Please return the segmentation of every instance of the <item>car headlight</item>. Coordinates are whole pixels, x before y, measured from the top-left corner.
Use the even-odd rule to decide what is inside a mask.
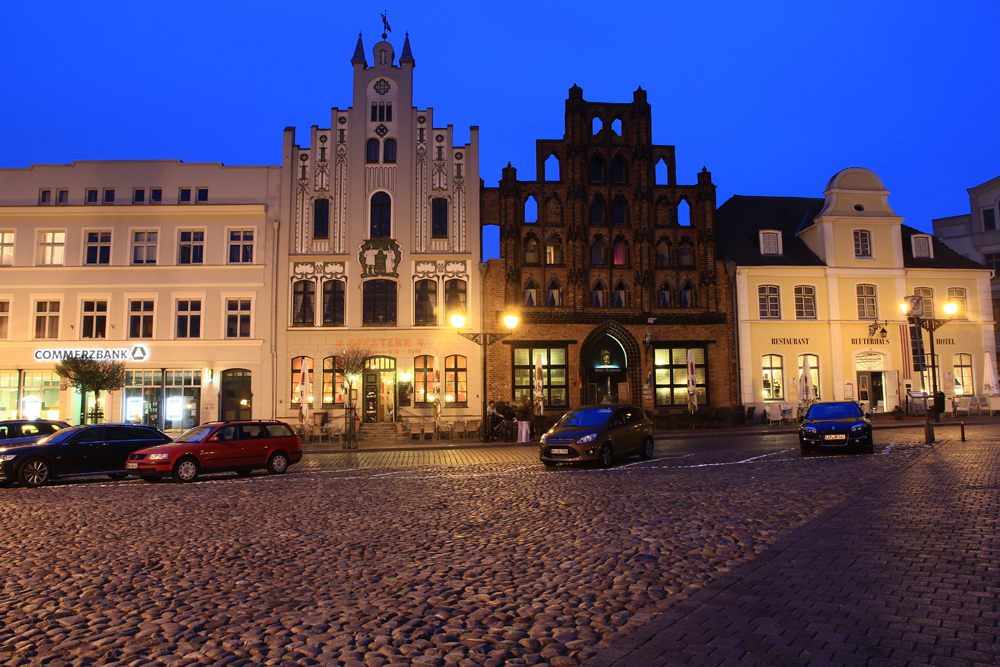
[[[806,426],[802,428],[804,432],[813,434],[817,433],[817,431],[816,427],[810,426]]]
[[[593,441],[597,436],[596,432],[591,434],[587,435],[580,438],[576,441],[579,444],[581,444]]]
[[[165,460],[169,458],[169,453],[153,453],[148,456],[149,460]]]
[[[540,439],[540,443],[544,445],[547,441],[547,435],[549,434],[543,434]]]
[[[856,433],[860,432],[864,429],[866,425],[862,423],[863,424],[857,424],[852,427],[851,430],[852,433]]]
[[[16,454],[0,454],[0,462],[5,462],[13,460],[16,456]]]

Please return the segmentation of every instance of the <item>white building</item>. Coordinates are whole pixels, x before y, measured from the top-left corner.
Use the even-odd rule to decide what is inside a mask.
[[[94,396],[82,397],[53,372],[54,364],[67,353],[125,360],[127,373],[126,387],[111,394],[102,407],[108,421],[139,421],[173,431],[215,418],[271,418],[274,377],[271,278],[280,176],[279,167],[233,167],[165,161],[82,161],[71,164],[0,169],[0,419],[38,416],[80,423],[85,410],[94,410]]]
[[[278,363],[276,417],[293,420],[299,413],[297,389],[303,361],[312,377],[312,409],[336,418],[343,416],[344,386],[338,360],[340,351],[354,346],[373,350],[368,369],[357,382],[359,414],[365,422],[391,421],[396,414],[431,415],[434,400],[442,401],[445,418],[481,414],[481,361],[479,345],[458,335],[449,318],[455,311],[468,315],[465,332],[482,332],[480,313],[478,127],[472,126],[470,144],[454,147],[452,126],[435,127],[433,110],[413,107],[413,58],[407,37],[397,63],[393,46],[384,40],[373,47],[374,63],[368,65],[360,37],[352,61],[354,73],[351,107],[333,108],[326,128],[312,126],[306,147],[297,144],[294,127],[284,130],[278,275],[276,283]]]

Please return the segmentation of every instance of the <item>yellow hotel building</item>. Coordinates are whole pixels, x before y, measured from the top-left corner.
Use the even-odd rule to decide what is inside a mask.
[[[828,182],[824,198],[733,196],[717,210],[719,238],[735,288],[737,307],[738,386],[742,405],[757,406],[758,416],[769,404],[796,405],[802,394],[801,378],[807,373],[820,400],[857,400],[877,411],[906,406],[906,390],[932,389],[930,332],[922,329],[917,339],[900,307],[905,296],[920,295],[926,312],[938,321],[934,335],[937,387],[948,396],[984,396],[985,366],[995,355],[989,269],[961,255],[930,235],[907,226],[888,204],[888,193],[879,177],[868,169],[851,168],[839,172]],[[943,305],[950,300],[958,306],[954,316],[945,315]],[[914,372],[914,359],[920,360],[923,344],[924,371]]]

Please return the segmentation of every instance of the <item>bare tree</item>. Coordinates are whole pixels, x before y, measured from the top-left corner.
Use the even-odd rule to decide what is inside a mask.
[[[103,417],[103,413],[100,409],[100,392],[105,391],[113,391],[119,389],[124,385],[125,377],[125,363],[106,360],[96,360],[82,357],[68,356],[55,366],[55,372],[83,394],[84,404],[88,392],[95,392],[95,410],[89,414],[85,414],[85,421],[95,421]]]
[[[349,348],[341,351],[339,355],[343,363],[344,378],[347,385],[347,398],[345,402],[347,414],[347,434],[342,447],[350,449],[356,449],[358,445],[354,422],[355,414],[355,407],[353,399],[353,390],[355,381],[359,378],[365,369],[367,360],[374,352],[369,348]]]

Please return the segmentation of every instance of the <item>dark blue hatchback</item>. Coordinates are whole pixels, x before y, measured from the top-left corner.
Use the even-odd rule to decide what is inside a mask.
[[[870,415],[864,413],[855,402],[823,402],[811,404],[798,429],[801,453],[805,455],[821,452],[837,452],[874,453],[874,449],[871,424],[869,420]]]

